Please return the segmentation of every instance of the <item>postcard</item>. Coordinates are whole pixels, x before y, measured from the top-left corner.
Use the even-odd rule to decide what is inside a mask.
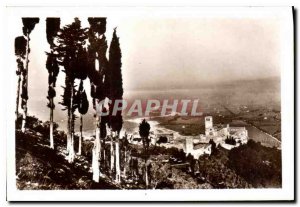
[[[6,75],[5,81],[7,102],[6,108],[7,174],[7,200],[12,201],[277,201],[294,201],[294,35],[292,7],[97,7],[6,7],[5,49]]]

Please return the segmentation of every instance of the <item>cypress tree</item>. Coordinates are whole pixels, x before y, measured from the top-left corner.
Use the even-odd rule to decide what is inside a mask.
[[[74,113],[78,106],[74,100],[74,97],[76,93],[75,86],[75,79],[80,79],[82,80],[86,78],[89,65],[88,64],[88,54],[84,46],[86,42],[87,37],[86,33],[87,29],[81,27],[81,23],[79,19],[75,18],[73,23],[65,26],[59,31],[58,36],[58,40],[59,46],[54,50],[58,52],[58,57],[59,63],[64,67],[64,71],[66,75],[65,80],[65,84],[63,98],[61,104],[66,107],[63,109],[68,111],[68,125],[67,142],[68,160],[71,164],[74,160],[75,155],[74,150],[74,125],[75,117]]]
[[[83,80],[81,80],[79,86],[75,100],[77,102],[78,110],[79,114],[80,112],[80,134],[78,148],[78,154],[81,155],[82,147],[82,138],[83,140],[82,134],[83,124],[83,120],[82,116],[87,113],[89,106],[89,104],[86,93],[83,86]]]
[[[17,88],[16,107],[16,112],[15,110],[16,116],[16,121],[18,117],[19,102],[20,92],[21,77],[21,74],[23,74],[25,69],[24,67],[24,63],[25,59],[27,42],[26,38],[24,36],[20,36],[15,38],[15,51],[17,66],[16,74],[18,77]]]
[[[118,111],[116,115],[112,114],[113,107],[115,104],[116,100],[123,100],[123,85],[121,67],[122,67],[121,58],[122,57],[121,52],[120,46],[119,39],[116,34],[116,29],[114,29],[112,40],[110,45],[109,54],[109,69],[107,73],[109,81],[109,95],[108,93],[109,98],[112,102],[110,106],[110,110],[109,125],[113,134],[112,139],[115,143],[116,171],[116,181],[120,183],[120,168],[119,135],[122,128],[123,123],[122,112]]]
[[[34,28],[37,23],[39,23],[39,18],[22,18],[23,26],[23,34],[26,38],[26,43],[25,64],[24,70],[22,72],[22,89],[21,96],[22,100],[21,103],[21,107],[23,111],[22,126],[22,132],[25,132],[26,121],[27,115],[27,111],[28,91],[28,81],[29,61],[29,57],[30,49],[29,45],[30,39],[30,35]]]
[[[139,126],[139,132],[140,136],[142,139],[144,151],[145,170],[145,178],[146,188],[148,188],[149,183],[148,166],[148,150],[150,141],[149,138],[150,130],[150,126],[148,122],[144,119],[143,120]]]
[[[49,107],[50,111],[50,148],[54,149],[53,127],[53,110],[55,109],[54,98],[56,96],[55,85],[56,87],[56,82],[59,71],[59,66],[57,60],[56,54],[54,52],[56,46],[54,42],[54,38],[56,37],[58,32],[60,29],[60,18],[47,18],[46,21],[46,34],[47,40],[50,46],[50,53],[45,53],[48,55],[46,63],[46,67],[48,71],[48,94],[47,98],[49,102],[47,106]]]
[[[88,48],[90,67],[89,76],[91,87],[91,94],[93,106],[95,113],[94,115],[95,119],[96,131],[95,129],[96,137],[94,143],[92,162],[93,164],[92,168],[93,170],[93,179],[95,182],[99,182],[100,171],[99,160],[105,162],[105,156],[101,157],[101,151],[103,151],[101,147],[101,137],[105,145],[106,128],[106,124],[105,120],[101,117],[100,113],[104,110],[103,101],[105,98],[105,87],[104,83],[106,78],[105,73],[107,69],[108,63],[106,56],[107,47],[107,43],[105,35],[106,27],[106,18],[99,18],[89,17],[88,20],[90,27],[88,32],[89,44]]]

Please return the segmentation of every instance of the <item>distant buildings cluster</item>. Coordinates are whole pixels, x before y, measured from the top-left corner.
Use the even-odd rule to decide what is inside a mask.
[[[248,132],[245,127],[230,127],[228,123],[226,126],[227,127],[213,126],[213,120],[212,116],[205,116],[205,134],[200,134],[199,138],[191,137],[186,138],[184,149],[185,153],[193,155],[195,159],[198,159],[200,155],[207,154],[211,155],[212,146],[209,141],[212,140],[217,144],[224,148],[229,150],[242,144],[246,144],[248,141]]]
[[[225,127],[220,125],[216,126],[213,125],[213,116],[205,116],[205,134],[201,134],[198,136],[180,136],[185,141],[183,145],[183,149],[186,155],[191,154],[196,160],[202,155],[206,154],[210,155],[212,151],[212,147],[211,140],[217,145],[215,146],[220,146],[228,150],[230,150],[235,147],[239,146],[248,142],[248,130],[244,127],[231,127],[228,123]],[[151,145],[162,144],[166,147],[178,147],[178,145],[174,144],[174,133],[163,133],[155,132],[151,131],[150,136],[151,141],[150,142]],[[142,140],[137,132],[136,132],[129,136],[129,143],[136,145],[142,145]]]

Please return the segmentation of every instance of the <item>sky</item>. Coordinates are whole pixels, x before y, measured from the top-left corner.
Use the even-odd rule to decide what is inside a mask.
[[[209,84],[213,84],[224,81],[244,79],[254,79],[280,75],[279,60],[279,29],[276,21],[269,20],[225,19],[169,19],[159,20],[147,19],[133,22],[130,29],[124,31],[127,32],[122,36],[122,28],[120,28],[120,33],[121,47],[124,47],[123,71],[128,74],[125,77],[125,84],[130,88],[146,87],[151,89],[154,84],[156,88],[164,87],[189,87],[200,83]],[[133,80],[126,84],[126,80]]]
[[[272,77],[280,77],[280,20],[274,17],[258,18],[215,18],[211,17],[191,18],[152,18],[148,16],[137,18],[117,18],[111,17],[107,18],[107,30],[106,35],[109,46],[111,40],[113,28],[117,27],[117,33],[119,37],[122,54],[122,64],[123,84],[125,95],[129,91],[148,89],[163,90],[181,88],[196,88],[206,85],[211,85],[236,80],[249,80]],[[42,105],[46,105],[46,95],[48,88],[48,73],[45,67],[46,57],[45,52],[50,50],[46,38],[46,30],[45,18],[40,18],[40,22],[35,28],[31,34],[30,48],[31,46],[29,69],[29,109],[39,108],[43,99]],[[22,22],[19,18],[13,26],[12,38],[22,34]],[[64,82],[64,72],[59,74],[56,88],[58,96],[62,94]],[[61,18],[61,26],[72,23],[73,17]],[[83,28],[88,26],[87,18],[81,18]],[[89,81],[85,81],[85,88],[89,94]],[[43,112],[48,113],[48,108],[43,106]],[[55,99],[57,105],[60,98]]]
[[[172,18],[166,19],[148,18],[130,18],[122,20],[118,19],[116,20],[107,18],[107,35],[108,44],[110,43],[113,28],[117,27],[117,34],[120,39],[120,43],[122,54],[122,69],[125,89],[135,89],[169,87],[174,88],[181,87],[187,87],[200,84],[213,84],[224,81],[263,78],[272,76],[280,76],[279,58],[280,46],[280,39],[279,35],[280,29],[278,20],[274,19],[247,19],[193,18],[176,19]],[[49,51],[49,46],[46,41],[45,26],[45,19],[41,19],[40,23],[36,27],[31,36],[31,44],[32,52],[30,56],[33,74],[41,72],[44,68],[46,56],[44,51]],[[71,23],[73,19],[62,19],[62,25]],[[88,26],[87,20],[82,19],[83,26]],[[47,75],[45,69],[41,75]]]

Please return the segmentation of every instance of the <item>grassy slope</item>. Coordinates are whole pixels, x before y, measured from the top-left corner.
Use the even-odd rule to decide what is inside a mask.
[[[108,180],[100,179],[100,183],[96,183],[91,180],[92,175],[89,171],[89,167],[90,165],[84,156],[76,156],[75,164],[69,164],[65,158],[63,150],[65,147],[62,146],[63,142],[56,141],[57,146],[57,150],[53,150],[48,147],[48,137],[42,135],[42,134],[32,130],[33,129],[29,129],[24,133],[18,130],[16,132],[16,163],[17,185],[18,189],[117,189],[118,187]]]

